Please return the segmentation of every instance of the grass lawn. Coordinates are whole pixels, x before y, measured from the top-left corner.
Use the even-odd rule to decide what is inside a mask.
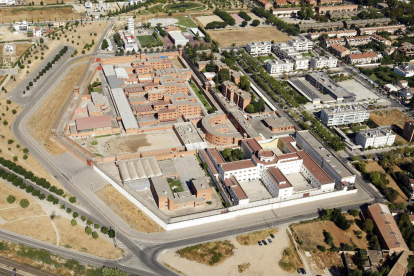
[[[378,81],[378,79],[375,74],[372,74],[368,76],[369,78],[376,82]]]
[[[210,108],[211,107],[207,100],[206,100],[204,96],[198,88],[192,81],[190,84],[192,88],[196,93],[198,97],[203,104],[206,108]]]
[[[93,92],[97,92],[100,93],[104,90],[101,88],[95,88],[94,87]]]
[[[355,127],[351,127],[352,129],[355,133],[363,129],[366,129],[368,127],[366,126],[359,126]]]
[[[145,46],[149,44],[155,43],[157,42],[153,36],[151,35],[146,35],[142,36],[136,36],[136,37],[139,41],[141,45],[141,46]]]
[[[304,53],[301,55],[305,56],[314,57],[314,55],[310,52],[308,53]]]
[[[275,60],[274,56],[272,55],[268,56],[259,56],[258,59],[262,61],[264,63],[266,63],[266,60]]]
[[[165,8],[167,10],[179,10],[180,8],[184,8],[187,10],[193,10],[201,8],[204,8],[204,5],[202,4],[197,3],[193,2],[187,2],[183,3],[175,3],[166,5]]]
[[[188,17],[180,17],[175,19],[178,19],[178,23],[177,24],[187,27],[197,27],[197,25]]]
[[[167,181],[172,192],[174,193],[179,192],[183,192],[184,190],[179,179],[173,180],[175,179],[170,178],[167,178]],[[175,187],[174,189],[172,188]]]
[[[157,4],[159,5],[155,5],[149,8],[148,11],[152,13],[155,13],[162,12],[163,9],[162,8],[163,4]]]

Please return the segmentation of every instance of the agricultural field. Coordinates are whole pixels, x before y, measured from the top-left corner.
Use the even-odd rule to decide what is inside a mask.
[[[254,27],[246,29],[242,28],[235,30],[220,30],[208,31],[212,39],[218,41],[220,44],[220,46],[230,46],[234,43],[238,46],[242,46],[249,42],[254,41],[268,41],[272,40],[275,42],[280,42],[290,40],[290,36],[287,35],[280,31],[276,27],[267,27]]]
[[[399,110],[397,109],[394,109],[390,110],[386,110],[372,111],[370,114],[370,119],[378,125],[380,126],[387,125],[392,125],[396,126],[402,130],[404,127],[404,123],[409,120],[411,120],[410,118]]]
[[[80,14],[75,12],[75,10],[70,6],[57,7],[49,6],[43,7],[33,7],[13,8],[1,9],[0,12],[1,23],[11,23],[15,21],[21,21],[25,20],[32,21],[42,21],[57,20],[76,19],[80,18]]]

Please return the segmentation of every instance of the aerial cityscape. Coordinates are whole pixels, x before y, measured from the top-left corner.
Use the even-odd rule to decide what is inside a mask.
[[[402,276],[414,274],[414,89],[414,2],[406,0],[273,0],[130,0],[118,1],[0,0],[0,275],[122,276],[135,275],[298,275]]]

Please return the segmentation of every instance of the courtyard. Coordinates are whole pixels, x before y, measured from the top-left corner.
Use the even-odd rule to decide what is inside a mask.
[[[371,100],[375,100],[379,98],[375,93],[371,91],[361,84],[355,80],[345,80],[347,81],[340,82],[338,83],[350,92],[355,94],[356,96],[356,101]]]
[[[260,180],[252,180],[254,181],[249,181],[241,182],[239,183],[242,188],[249,199],[249,202],[251,202],[263,200],[272,198],[272,196],[268,191],[267,189]]]

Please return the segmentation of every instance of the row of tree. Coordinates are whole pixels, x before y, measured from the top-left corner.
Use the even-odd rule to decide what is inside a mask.
[[[228,13],[224,11],[219,9],[215,9],[214,12],[214,14],[218,16],[225,22],[229,25],[232,26],[234,26],[236,23],[235,19]]]

